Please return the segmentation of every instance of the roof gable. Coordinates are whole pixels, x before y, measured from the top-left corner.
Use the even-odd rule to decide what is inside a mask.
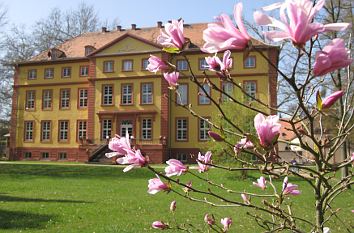
[[[160,50],[161,48],[160,46],[152,42],[131,34],[127,33],[123,35],[103,46],[89,55],[90,56],[110,55],[122,53],[129,53],[140,52],[156,50]]]

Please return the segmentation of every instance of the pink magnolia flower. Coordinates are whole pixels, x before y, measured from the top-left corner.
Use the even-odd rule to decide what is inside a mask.
[[[234,150],[236,154],[239,154],[240,153],[242,149],[250,149],[254,148],[254,146],[252,142],[246,138],[241,139],[236,145],[235,144]]]
[[[266,179],[262,176],[258,179],[257,178],[257,183],[255,182],[253,182],[253,186],[254,185],[262,189],[263,190],[267,189],[266,188],[266,183],[267,183]]]
[[[298,190],[297,191],[298,186],[294,184],[290,183],[288,183],[288,177],[285,177],[283,183],[283,187],[282,189],[283,195],[298,195],[302,193]]]
[[[354,152],[353,152],[350,159],[353,163],[354,161]]]
[[[209,225],[214,225],[215,224],[215,220],[213,215],[205,214],[204,218],[204,222],[208,224]]]
[[[152,223],[152,227],[155,229],[159,229],[163,230],[167,228],[168,228],[168,224],[163,223],[165,222],[159,221],[155,221]]]
[[[318,51],[316,54],[313,72],[315,76],[321,76],[329,73],[334,71],[338,69],[344,68],[348,66],[352,63],[352,59],[349,56],[350,50],[345,47],[345,43],[343,39],[335,38],[337,39],[332,40],[329,44],[324,47],[322,51]]]
[[[176,210],[176,201],[175,200],[171,202],[170,207],[170,211],[173,212]]]
[[[221,219],[221,223],[223,226],[223,232],[227,232],[230,228],[232,223],[232,218],[226,217],[227,218],[223,218]]]
[[[249,205],[250,203],[250,197],[247,195],[243,193],[242,192],[241,197],[242,199],[245,204]]]
[[[126,172],[130,170],[135,167],[142,167],[146,165],[147,163],[147,162],[146,158],[142,155],[140,150],[133,151],[131,150],[126,152],[129,152],[123,157],[116,159],[117,163],[122,164],[128,164],[128,166],[124,168],[123,172]]]
[[[170,177],[175,175],[179,176],[187,172],[188,170],[188,168],[180,161],[175,159],[171,159],[166,162],[169,166],[168,165],[165,169],[166,176]]]
[[[224,140],[224,138],[220,135],[217,133],[212,131],[208,131],[208,133],[209,137],[210,137],[214,140],[218,142],[220,142]]]
[[[208,151],[204,154],[206,155],[202,155],[199,151],[198,158],[197,162],[199,167],[198,166],[198,170],[200,173],[205,172],[209,170],[209,166],[205,164],[210,164],[211,160],[212,153],[210,152],[212,151]]]
[[[342,91],[338,91],[336,92],[335,92],[330,95],[324,99],[323,98],[322,105],[322,109],[327,109],[331,107],[334,103],[344,95],[344,92]]]
[[[166,81],[169,83],[171,89],[172,87],[173,89],[178,85],[177,82],[179,78],[179,72],[172,72],[170,73],[164,73],[163,75]]]
[[[170,189],[169,185],[163,183],[159,177],[158,175],[157,178],[150,179],[148,182],[148,193],[151,194],[155,194],[159,192],[160,191],[169,191]]]
[[[280,133],[281,124],[278,123],[279,119],[279,117],[275,115],[271,115],[266,117],[263,114],[259,113],[255,116],[254,121],[254,125],[260,140],[260,144],[265,148],[269,148],[273,146],[273,145],[277,139]]]
[[[149,65],[148,63],[147,69],[148,71],[156,73],[156,72],[160,71],[164,72],[169,70],[169,66],[160,58],[156,56],[152,55],[150,55],[150,58],[148,59]]]
[[[244,25],[241,18],[243,5],[239,3],[234,6],[234,17],[237,24],[238,28],[234,26],[232,21],[227,14],[223,14],[216,18],[218,22],[208,24],[208,28],[203,31],[203,40],[206,42],[201,50],[208,53],[214,53],[219,51],[223,51],[229,49],[237,49],[241,50],[245,48],[248,44],[251,38],[248,34]]]
[[[314,6],[312,0],[285,0],[285,2],[280,4],[274,4],[268,7],[262,8],[267,11],[280,8],[280,21],[259,11],[254,12],[254,19],[257,24],[278,28],[280,31],[274,31],[264,32],[265,36],[272,41],[277,42],[286,39],[292,40],[293,44],[299,47],[303,47],[306,42],[319,33],[329,30],[334,30],[339,31],[344,30],[351,25],[347,23],[337,23],[324,25],[313,21],[314,16],[320,11],[326,0],[319,0]]]
[[[118,135],[114,135],[116,136],[112,138],[111,139],[108,145],[108,148],[114,152],[104,154],[106,155],[106,157],[110,158],[119,155],[126,155],[131,149],[130,141],[128,131],[126,134],[126,137],[122,137]]]
[[[168,48],[176,49],[177,51],[182,49],[185,43],[185,39],[183,33],[183,20],[172,20],[172,23],[166,23],[164,28],[165,32],[161,30],[160,34],[157,39],[158,43],[162,45],[163,47]]]
[[[219,60],[221,59],[216,55],[215,55],[212,57],[205,57],[206,63],[208,64],[209,70],[217,72],[221,72],[219,71],[225,72],[232,68],[232,58],[230,58],[231,54],[230,50],[226,50],[228,51],[225,51],[223,57],[223,61]]]

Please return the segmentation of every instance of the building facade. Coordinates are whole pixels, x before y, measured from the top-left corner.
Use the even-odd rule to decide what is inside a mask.
[[[161,46],[155,42],[163,26],[159,21],[156,27],[140,28],[133,24],[131,29],[123,29],[119,27],[113,31],[108,31],[104,28],[99,32],[83,34],[36,56],[28,61],[17,64],[15,73],[10,142],[10,158],[14,160],[54,160],[87,161],[95,150],[116,134],[124,135],[127,130],[132,137],[132,143],[155,163],[161,163],[170,158],[175,158],[188,162],[196,161],[190,154],[197,154],[202,143],[208,140],[209,125],[204,121],[194,117],[182,105],[191,105],[194,111],[204,117],[211,118],[216,109],[210,100],[199,94],[198,87],[190,81],[187,61],[181,56],[175,56],[172,61],[182,75],[179,81],[178,96],[168,86],[161,73],[151,73],[146,70],[150,54],[166,58],[170,56],[161,50]],[[233,63],[231,74],[235,82],[240,83],[247,92],[272,106],[276,106],[276,92],[277,74],[275,70],[258,52],[251,50],[247,57],[243,51],[232,51]],[[199,48],[203,45],[202,32],[208,24],[189,24],[184,27],[185,36],[191,39],[189,47],[185,52],[200,83],[204,80],[205,62],[204,57],[208,55],[201,52]],[[277,65],[278,48],[268,46],[254,40],[253,45]],[[231,93],[237,92],[229,83],[224,82],[211,72],[205,71],[219,87]],[[214,99],[223,99],[219,92],[208,89]]]

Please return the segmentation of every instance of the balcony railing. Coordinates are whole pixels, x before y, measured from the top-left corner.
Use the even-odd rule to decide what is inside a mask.
[[[148,140],[138,139],[134,139],[136,138],[131,139],[131,143],[134,145],[167,145],[167,139],[164,137],[158,137],[160,138],[155,138]]]

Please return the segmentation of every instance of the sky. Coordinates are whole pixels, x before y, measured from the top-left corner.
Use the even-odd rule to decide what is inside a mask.
[[[188,23],[211,22],[213,18],[221,13],[231,14],[233,11],[233,6],[238,1],[232,0],[149,0],[85,0],[83,1],[69,0],[0,0],[0,2],[7,10],[7,20],[10,25],[23,25],[27,27],[33,26],[39,19],[44,18],[48,15],[51,9],[57,7],[63,10],[75,9],[81,1],[96,7],[100,19],[111,21],[118,18],[119,23],[125,28],[130,28],[134,22],[139,27],[144,27],[155,26],[157,21],[165,22],[171,19],[177,19],[181,17]],[[248,19],[252,19],[252,11],[264,6],[281,0],[244,0],[244,16]]]

